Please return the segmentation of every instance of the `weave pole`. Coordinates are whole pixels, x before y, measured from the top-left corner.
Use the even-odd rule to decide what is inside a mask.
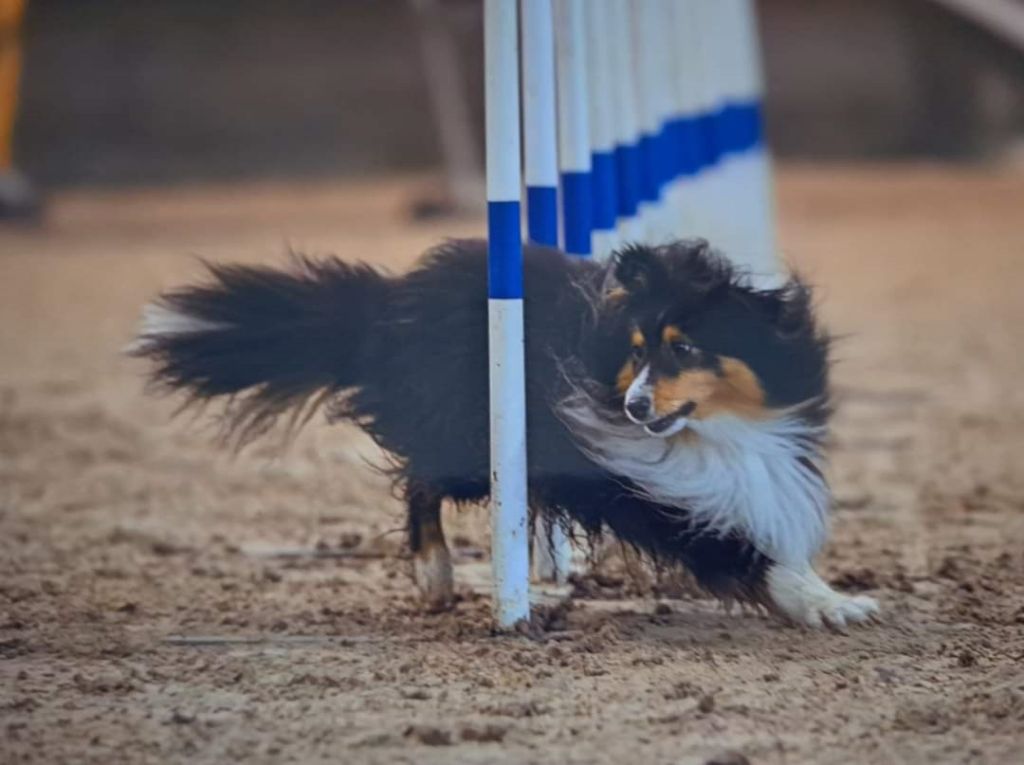
[[[551,0],[522,0],[521,6],[523,97],[523,134],[525,145],[524,161],[527,204],[528,240],[535,244],[551,247],[558,247],[558,164],[555,83],[554,44]]]
[[[672,164],[673,178],[666,194],[666,203],[670,209],[673,223],[672,234],[677,237],[691,236],[700,229],[702,196],[701,172],[706,165],[706,151],[701,128],[702,67],[694,36],[699,33],[691,19],[690,0],[669,0],[670,6],[663,32],[674,41],[669,47],[669,65],[674,73],[668,136]]]
[[[524,161],[527,204],[527,221],[528,239],[532,243],[557,249],[559,242],[558,188],[559,182],[555,82],[555,49],[551,0],[521,0],[522,60]],[[539,519],[536,523],[533,551],[534,575],[541,581],[565,583],[570,569],[572,551],[568,538],[560,525]]]
[[[705,213],[713,240],[761,286],[774,286],[778,278],[770,163],[764,146],[761,113],[762,90],[759,48],[753,0],[722,0],[712,5],[698,4],[693,1],[697,29],[709,31],[700,47],[710,136],[713,145],[709,158],[713,162],[708,172]],[[709,40],[730,40],[731,46],[713,45]]]
[[[631,26],[634,62],[634,86],[638,95],[638,108],[640,131],[641,174],[640,195],[640,216],[646,241],[656,244],[678,235],[669,210],[665,204],[667,188],[674,175],[671,147],[669,142],[673,76],[671,64],[670,40],[666,34],[672,8],[668,0],[632,0]]]
[[[618,239],[623,242],[635,242],[644,239],[638,215],[640,192],[640,142],[635,90],[633,86],[633,69],[631,36],[629,32],[630,0],[608,0],[606,7],[610,22],[603,52],[609,57],[611,72],[611,97],[615,105],[612,117],[615,149],[616,213]]]
[[[584,0],[554,0],[559,168],[562,194],[562,247],[567,254],[588,258],[592,253],[593,190],[591,176],[590,143],[587,98],[587,68]]]
[[[702,236],[723,249],[761,285],[771,284],[777,276],[769,162],[761,130],[761,76],[753,0],[603,0],[522,0],[523,98],[528,239],[543,246],[560,246],[568,255],[608,257],[616,243],[645,242],[656,244],[679,237]],[[489,254],[489,306],[493,564],[496,622],[508,629],[529,615],[529,572],[522,258],[520,212],[519,85],[516,0],[485,0],[485,56]],[[560,528],[545,529],[535,552],[539,577],[562,582],[569,569],[571,549]]]
[[[609,51],[614,45],[610,10],[607,5],[590,2],[584,6],[586,17],[587,92],[593,208],[592,213],[592,250],[595,258],[604,261],[610,256],[618,244],[617,227],[617,188],[615,146],[615,125],[611,92],[614,74],[614,65]]]
[[[676,12],[677,33],[680,39],[677,57],[677,76],[682,93],[678,97],[691,114],[695,158],[695,170],[684,216],[687,222],[693,226],[690,235],[700,236],[720,247],[728,224],[728,210],[722,190],[721,148],[716,117],[719,106],[719,94],[714,47],[719,41],[712,39],[712,23],[718,5],[696,0],[681,0]]]
[[[520,219],[520,158],[519,55],[516,0],[485,0],[486,163],[488,211],[488,292],[489,340],[492,562],[495,622],[500,629],[509,629],[529,617],[529,548],[528,531],[522,253]]]
[[[765,286],[775,286],[780,276],[771,159],[764,139],[763,114],[764,84],[756,9],[753,0],[730,0],[733,4],[733,21],[735,34],[740,43],[737,47],[736,77],[732,95],[738,111],[738,152],[735,158],[737,185],[747,191],[749,223],[746,242],[742,245],[747,253],[747,264],[753,274]]]

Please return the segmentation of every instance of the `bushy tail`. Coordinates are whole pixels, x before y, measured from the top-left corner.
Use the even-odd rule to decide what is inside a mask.
[[[127,353],[153,361],[152,381],[159,388],[186,392],[190,402],[202,402],[219,397],[231,397],[227,420],[228,434],[237,438],[239,445],[262,433],[285,411],[292,410],[292,425],[305,420],[330,393],[359,385],[366,332],[386,299],[390,280],[366,264],[347,264],[335,258],[317,261],[297,256],[288,270],[254,266],[208,264],[211,281],[166,293],[144,309],[142,327]]]

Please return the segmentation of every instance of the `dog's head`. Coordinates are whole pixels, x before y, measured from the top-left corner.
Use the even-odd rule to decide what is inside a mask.
[[[616,254],[612,267],[616,285],[605,298],[624,333],[615,388],[626,416],[653,436],[667,437],[682,431],[690,420],[728,415],[751,419],[767,418],[776,410],[824,400],[827,389],[827,338],[815,328],[808,288],[795,279],[780,289],[756,290],[702,240],[688,240],[657,247],[633,245]]]

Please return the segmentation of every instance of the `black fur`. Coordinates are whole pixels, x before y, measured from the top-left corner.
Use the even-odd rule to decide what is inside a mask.
[[[189,334],[141,336],[137,353],[155,361],[155,381],[203,400],[225,395],[240,396],[241,406],[236,413],[243,441],[279,414],[321,392],[333,395],[332,415],[357,421],[395,459],[397,480],[416,493],[462,501],[482,501],[489,492],[486,243],[472,240],[451,242],[434,249],[409,273],[391,278],[363,265],[302,260],[288,272],[259,267],[212,266],[213,284],[171,292],[161,300],[176,311],[224,326]],[[741,538],[701,533],[684,510],[656,505],[638,496],[624,477],[611,475],[587,458],[557,414],[557,403],[583,385],[616,413],[623,403],[613,384],[630,351],[630,332],[633,325],[670,318],[707,352],[742,358],[758,375],[772,407],[821,402],[808,416],[822,421],[827,414],[827,341],[814,327],[808,291],[798,282],[776,291],[755,291],[702,241],[684,241],[658,248],[631,246],[617,256],[612,269],[546,249],[527,246],[524,253],[529,479],[533,509],[577,522],[590,533],[606,530],[655,558],[688,566],[704,586],[719,596],[764,602],[763,575],[769,561]]]

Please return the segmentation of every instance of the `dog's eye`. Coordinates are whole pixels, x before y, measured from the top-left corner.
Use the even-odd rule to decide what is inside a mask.
[[[676,342],[671,345],[672,351],[678,356],[684,356],[693,353],[695,349],[692,345],[684,342]]]

